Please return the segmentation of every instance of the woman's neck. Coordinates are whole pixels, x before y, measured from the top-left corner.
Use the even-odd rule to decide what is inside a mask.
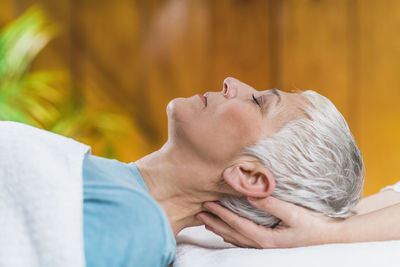
[[[219,188],[216,184],[219,179],[222,169],[215,166],[209,166],[194,156],[181,150],[174,149],[174,147],[166,143],[162,148],[136,161],[135,163],[141,173],[142,177],[152,196],[162,207],[166,213],[175,236],[184,228],[202,224],[196,219],[195,215],[204,210],[201,204],[205,201],[211,201],[220,199],[223,195],[222,191],[218,194]]]

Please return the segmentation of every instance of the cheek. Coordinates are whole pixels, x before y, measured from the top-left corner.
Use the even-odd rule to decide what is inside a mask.
[[[216,117],[217,128],[222,128],[228,134],[226,135],[241,141],[241,143],[245,143],[252,142],[256,141],[259,134],[261,130],[261,125],[260,118],[261,114],[258,114],[256,110],[249,106],[240,105],[231,105],[223,108],[216,113]]]

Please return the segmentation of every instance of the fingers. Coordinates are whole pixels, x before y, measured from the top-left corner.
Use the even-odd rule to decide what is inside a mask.
[[[253,247],[260,247],[264,240],[262,240],[272,234],[271,229],[261,226],[257,224],[252,221],[247,219],[240,216],[228,209],[214,202],[207,202],[203,205],[212,213],[218,216],[223,222],[230,229],[235,232],[237,232],[242,236],[246,237],[246,239],[250,240],[255,244],[259,244]]]
[[[224,207],[214,202],[206,202],[205,204],[204,202],[204,207],[220,218],[230,226],[234,229],[240,232],[245,232],[251,227],[257,226],[258,225],[251,221],[240,216],[227,208]]]
[[[225,242],[231,243],[237,246],[242,247],[254,247],[259,248],[258,244],[252,241],[239,233],[233,229],[228,225],[218,218],[204,212],[197,214],[197,218],[202,221],[206,224],[206,229],[207,229],[222,237]]]
[[[230,210],[214,202],[208,202],[204,203],[204,207],[220,218],[207,214],[200,219],[206,224],[208,229],[221,236],[228,242],[242,246],[261,248],[268,248],[289,247],[298,246],[303,244],[307,244],[306,240],[310,240],[310,224],[315,225],[321,224],[322,219],[314,214],[309,210],[281,200],[271,197],[260,199],[248,199],[249,203],[258,209],[263,210],[281,219],[282,223],[273,229],[264,227],[238,215]],[[311,235],[317,235],[319,239],[320,234],[313,228]]]
[[[218,235],[222,238],[224,242],[233,244],[234,245],[238,247],[253,248],[254,248],[253,244],[248,243],[248,242],[243,240],[239,241],[229,236],[228,236],[221,234],[211,227],[206,225],[205,224],[205,228],[210,231]]]
[[[282,220],[285,224],[290,225],[296,223],[298,218],[305,212],[305,209],[288,202],[286,202],[270,196],[270,197],[260,199],[248,198],[249,203],[255,207],[259,209],[267,212]]]

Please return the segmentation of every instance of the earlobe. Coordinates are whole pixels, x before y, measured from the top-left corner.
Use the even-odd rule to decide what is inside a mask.
[[[267,197],[272,193],[275,188],[275,180],[273,177],[272,173],[263,166],[260,166],[256,164],[237,164],[231,166],[224,170],[223,175],[223,179],[236,191],[242,194],[250,197],[263,198]]]

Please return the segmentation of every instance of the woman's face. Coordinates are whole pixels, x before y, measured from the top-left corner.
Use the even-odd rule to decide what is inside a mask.
[[[291,120],[303,116],[302,107],[307,104],[304,97],[296,93],[286,93],[275,89],[262,91],[258,91],[246,84],[231,77],[224,79],[222,91],[205,93],[206,101],[199,94],[188,98],[174,98],[167,106],[169,140],[177,144],[182,148],[187,148],[206,161],[214,164],[230,162],[246,146],[254,143],[261,138],[265,138],[274,133]]]

